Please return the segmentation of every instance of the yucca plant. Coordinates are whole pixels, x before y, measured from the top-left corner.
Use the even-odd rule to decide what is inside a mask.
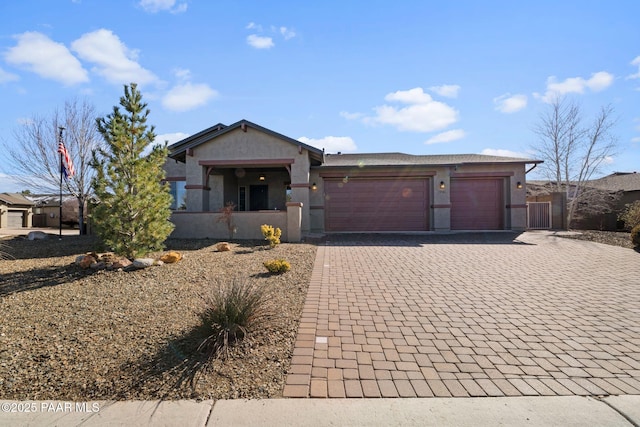
[[[206,337],[199,346],[199,350],[205,353],[208,359],[228,359],[230,346],[248,337],[254,327],[258,324],[264,325],[271,317],[272,311],[268,303],[269,299],[264,289],[246,279],[237,277],[228,282],[218,281],[210,291],[210,293],[204,296],[205,309],[200,316]]]
[[[8,249],[8,245],[2,242],[0,242],[0,260],[6,259],[10,259],[12,258],[10,254],[4,250]]]

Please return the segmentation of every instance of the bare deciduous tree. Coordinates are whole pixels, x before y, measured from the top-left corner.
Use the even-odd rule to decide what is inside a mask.
[[[10,169],[6,172],[13,174],[16,180],[32,191],[51,193],[55,194],[58,190],[60,181],[60,155],[58,154],[59,128],[64,127],[64,143],[72,159],[76,174],[62,182],[67,191],[77,198],[79,206],[79,218],[80,232],[84,233],[84,208],[92,192],[91,181],[95,173],[90,164],[93,152],[103,144],[103,140],[97,131],[95,108],[86,101],[73,100],[65,102],[63,111],[55,110],[50,117],[34,117],[26,121],[14,131],[14,141],[2,143],[10,161]]]
[[[545,161],[541,167],[557,191],[566,191],[568,200],[567,223],[571,224],[580,203],[588,203],[588,193],[583,195],[586,183],[601,171],[602,166],[614,155],[617,149],[617,139],[612,131],[616,123],[613,107],[609,105],[602,107],[593,121],[587,125],[583,124],[583,114],[580,107],[574,101],[558,97],[550,105],[547,111],[541,115],[539,123],[533,128],[538,137],[538,143],[533,148],[538,158]]]

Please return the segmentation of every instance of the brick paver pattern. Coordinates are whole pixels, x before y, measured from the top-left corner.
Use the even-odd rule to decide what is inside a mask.
[[[319,247],[284,392],[284,397],[435,397],[640,394],[640,254],[632,250],[557,237],[544,233],[530,232],[519,235],[513,243],[502,234],[441,238],[430,236],[401,236],[348,241],[344,236]]]

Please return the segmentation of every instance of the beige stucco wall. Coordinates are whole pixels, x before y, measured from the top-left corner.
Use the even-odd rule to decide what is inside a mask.
[[[204,212],[193,212],[177,211],[172,214],[170,221],[176,226],[170,237],[179,238],[190,238],[201,239],[208,238],[222,240],[229,240],[229,232],[226,223],[218,221],[220,217],[220,213]],[[264,239],[259,226],[265,223],[281,229],[282,232],[281,241],[288,241],[287,228],[287,215],[286,211],[268,212],[237,212],[233,214],[233,223],[236,227],[236,232],[233,237],[235,239]]]
[[[165,173],[165,177],[169,179],[174,178],[186,177],[186,164],[175,160],[168,157],[163,166]]]

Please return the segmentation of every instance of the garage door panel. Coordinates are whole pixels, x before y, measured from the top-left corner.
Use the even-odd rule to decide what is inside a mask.
[[[498,230],[504,228],[504,213],[503,180],[493,178],[489,179],[451,179],[451,230]]]
[[[8,224],[7,224],[9,228],[22,228],[23,226],[23,212],[21,211],[8,211]]]
[[[325,181],[326,204],[325,209],[326,227],[327,231],[412,231],[428,229],[428,204],[426,179],[352,179],[347,182],[339,181]]]

